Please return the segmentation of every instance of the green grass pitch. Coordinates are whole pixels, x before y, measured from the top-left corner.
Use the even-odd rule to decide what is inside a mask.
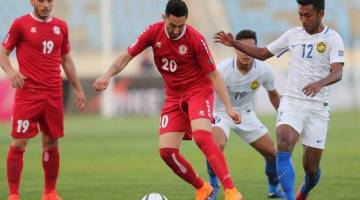
[[[106,120],[96,116],[66,116],[66,136],[61,142],[61,171],[58,184],[58,190],[65,200],[140,200],[143,195],[150,192],[158,192],[164,194],[171,200],[189,200],[194,199],[194,189],[182,181],[168,168],[159,157],[157,145],[158,137],[158,118],[121,118]],[[326,149],[323,155],[322,166],[323,173],[319,185],[312,192],[311,199],[318,200],[360,200],[360,113],[352,112],[350,113],[332,113]],[[262,157],[235,135],[233,134],[225,152],[232,175],[236,185],[247,200],[259,200],[266,199],[266,179],[264,173],[264,163]],[[21,185],[21,195],[23,200],[39,200],[41,196],[43,181],[41,162],[41,149],[39,137],[29,143],[25,158],[25,162]],[[6,173],[5,168],[8,145],[10,141],[9,132],[9,124],[0,124],[0,199],[6,199],[7,194]],[[203,157],[193,142],[183,142],[182,152],[201,176],[207,179]],[[294,153],[294,161],[296,169],[296,183],[297,187],[302,181],[303,177],[301,162],[302,146],[298,144]],[[274,116],[261,116],[262,120],[271,131],[274,139]],[[221,192],[220,200],[224,199]]]

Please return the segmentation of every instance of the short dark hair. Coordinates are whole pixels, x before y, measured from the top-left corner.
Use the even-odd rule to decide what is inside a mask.
[[[324,10],[325,8],[325,0],[297,0],[297,3],[300,5],[304,6],[309,5],[313,5],[313,6],[318,12]]]
[[[235,38],[236,40],[249,39],[254,39],[256,44],[257,44],[257,36],[255,31],[248,29],[244,29],[237,33]]]
[[[165,14],[168,16],[171,15],[178,17],[182,17],[183,16],[188,17],[188,9],[186,3],[182,0],[169,0],[166,6]]]

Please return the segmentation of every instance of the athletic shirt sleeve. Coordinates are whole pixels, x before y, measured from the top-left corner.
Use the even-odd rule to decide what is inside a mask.
[[[265,78],[263,85],[266,90],[268,91],[272,91],[276,89],[275,84],[274,76],[272,71],[269,66],[266,66],[264,74]]]
[[[64,23],[63,34],[64,36],[62,45],[61,50],[61,55],[64,55],[69,53],[71,49],[70,45],[69,38],[68,28],[66,23]]]
[[[342,39],[339,34],[335,33],[333,37],[332,38],[330,49],[330,64],[337,63],[345,63],[344,54],[344,44]]]
[[[139,35],[137,39],[133,44],[128,47],[128,53],[132,56],[134,57],[141,53],[141,52],[152,44],[154,37],[155,29],[156,28],[151,25],[150,25]]]
[[[4,40],[2,44],[4,48],[8,50],[8,51],[12,51],[17,45],[21,38],[21,24],[19,19],[16,19],[11,26],[8,31],[7,35],[6,35]]]
[[[206,72],[213,72],[216,68],[212,55],[206,42],[203,36],[199,35],[200,36],[194,37],[194,49],[196,56],[197,61],[200,67]]]
[[[289,47],[289,39],[291,35],[293,29],[291,29],[289,30],[283,34],[277,39],[268,45],[267,48],[272,54],[278,57],[282,56],[281,55],[289,50],[288,45]]]

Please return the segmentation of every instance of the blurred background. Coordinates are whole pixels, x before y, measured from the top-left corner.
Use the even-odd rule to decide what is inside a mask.
[[[111,89],[107,93],[104,101],[91,91],[90,87],[95,78],[104,72],[118,54],[132,44],[148,24],[161,20],[167,0],[77,0],[76,2],[68,0],[62,0],[55,3],[53,14],[67,21],[69,26],[72,49],[78,72],[88,97],[88,112],[100,112],[108,116],[136,114],[141,115],[157,115],[163,97],[162,82],[157,71],[154,67],[151,48],[147,50],[130,63],[124,72],[119,75]],[[198,29],[207,39],[217,63],[225,58],[234,56],[232,49],[214,43],[212,37],[219,29],[235,33],[247,27],[258,32],[259,46],[264,46],[278,37],[289,28],[300,25],[297,14],[297,5],[295,1],[275,0],[187,0],[190,12],[188,23]],[[325,24],[338,31],[343,38],[346,46],[346,65],[343,79],[341,83],[333,86],[332,110],[360,110],[360,71],[358,66],[360,62],[360,26],[355,25],[360,21],[360,0],[332,0],[326,2]],[[0,38],[4,38],[8,28],[15,18],[31,11],[30,3],[22,0],[0,1]],[[274,58],[267,61],[272,65],[276,75],[277,85],[281,92],[288,70],[288,58],[286,54],[280,59]],[[261,98],[264,94],[262,90],[254,101],[256,109],[260,112],[273,112],[271,106]],[[1,89],[0,107],[3,112],[9,107],[11,92],[5,89]],[[71,91],[65,79],[64,86],[66,110],[71,112]],[[5,88],[8,83],[2,70],[0,76],[0,88]],[[16,64],[14,52],[12,56],[14,66]]]
[[[158,156],[157,142],[158,117],[164,97],[163,92],[163,82],[153,63],[151,49],[146,50],[129,64],[125,70],[115,78],[111,87],[103,94],[97,94],[91,90],[92,82],[105,71],[117,55],[126,49],[149,24],[161,20],[167,0],[55,0],[53,15],[64,19],[69,25],[72,50],[78,73],[87,96],[87,111],[82,114],[74,114],[72,92],[66,79],[63,80],[66,114],[66,135],[62,154],[64,158],[62,165],[63,169],[59,189],[66,199],[132,199],[139,199],[146,193],[152,191],[163,192],[172,200],[193,199],[193,190],[182,182],[167,169]],[[342,36],[346,46],[346,64],[342,81],[332,87],[332,120],[329,127],[329,135],[328,150],[323,162],[325,176],[314,198],[318,200],[341,199],[351,200],[360,199],[359,183],[360,173],[351,173],[359,170],[360,163],[358,150],[360,122],[360,28],[360,0],[327,0],[324,22]],[[234,50],[214,43],[212,38],[218,30],[235,33],[243,29],[252,29],[258,33],[259,46],[265,46],[291,27],[300,26],[297,11],[297,4],[295,0],[185,0],[189,8],[189,23],[203,34],[207,40],[216,62],[234,55]],[[241,182],[241,190],[248,199],[264,199],[265,195],[258,191],[265,191],[265,177],[262,172],[262,159],[251,149],[239,140],[231,140],[226,153],[237,185]],[[6,152],[10,138],[8,134],[10,130],[10,110],[14,93],[4,72],[0,69],[0,161],[1,165],[0,180],[0,199],[6,198],[5,164]],[[25,199],[35,199],[40,195],[42,182],[39,164],[39,146],[37,142],[29,151],[26,163],[23,182]],[[31,12],[30,0],[0,0],[0,40],[4,39],[8,28],[16,17]],[[275,112],[268,100],[265,91],[261,90],[257,94],[254,102],[256,111],[274,136]],[[274,58],[267,61],[273,68],[278,89],[282,91],[288,71],[288,54],[278,59]],[[199,170],[199,174],[206,177],[203,159],[193,143],[187,143],[184,152]],[[298,145],[295,155],[295,164],[299,174],[297,184],[301,183],[301,145]],[[11,55],[12,65],[17,66],[15,52]],[[107,173],[101,172],[104,167]]]

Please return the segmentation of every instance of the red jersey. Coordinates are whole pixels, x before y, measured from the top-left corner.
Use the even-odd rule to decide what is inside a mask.
[[[151,25],[138,37],[137,41],[128,48],[129,55],[135,56],[142,52],[147,47],[151,46],[153,50],[155,63],[165,82],[166,92],[167,94],[171,94],[188,91],[195,88],[214,87],[207,73],[214,71],[216,68],[211,54],[204,38],[204,37],[188,24],[186,26],[182,34],[177,38],[173,40],[169,38],[165,28],[165,22],[162,21]]]
[[[57,90],[61,89],[62,85],[61,71],[60,67],[62,59],[62,55],[69,53],[70,49],[67,26],[65,22],[59,19],[52,17],[45,21],[43,21],[37,18],[32,14],[28,14],[18,18],[14,21],[2,45],[8,50],[11,51],[16,47],[16,54],[19,65],[19,70],[26,78],[24,88],[46,90]]]

